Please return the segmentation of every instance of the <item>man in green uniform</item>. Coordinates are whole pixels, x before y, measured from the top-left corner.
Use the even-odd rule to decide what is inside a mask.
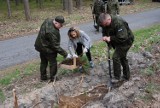
[[[129,0],[130,4],[134,4],[134,0]]]
[[[108,0],[107,3],[107,13],[110,14],[115,15],[119,15],[120,12],[120,8],[118,0]]]
[[[128,50],[129,50],[132,45],[134,40],[134,36],[128,25],[128,23],[120,17],[118,16],[111,15],[102,13],[99,18],[100,23],[102,27],[103,41],[104,41],[111,45],[114,49],[114,53],[112,59],[113,59],[113,63],[114,75],[115,79],[120,80],[121,76],[121,65],[123,68],[123,77],[121,77],[125,80],[129,80],[130,76],[130,72],[129,68],[128,61],[126,58]]]
[[[43,80],[47,80],[47,73],[46,69],[49,63],[50,69],[50,79],[51,83],[56,77],[55,76],[57,72],[57,62],[56,58],[58,53],[65,57],[69,57],[69,53],[67,56],[67,52],[63,49],[60,46],[60,35],[59,30],[63,25],[64,21],[64,17],[62,16],[58,16],[54,19],[49,19],[49,18],[45,20],[41,26],[39,33],[35,42],[35,48],[40,54],[41,63],[40,66],[40,79]]]
[[[103,1],[99,0],[97,0],[94,2],[93,9],[92,14],[93,14],[96,21],[97,26],[94,27],[97,29],[98,33],[99,31],[99,20],[98,22],[99,18],[99,15],[104,12],[104,5]]]

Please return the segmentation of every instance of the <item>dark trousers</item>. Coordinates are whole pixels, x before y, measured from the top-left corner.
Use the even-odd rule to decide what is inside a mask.
[[[98,32],[99,30],[100,25],[99,22],[99,15],[96,15],[96,21],[97,27],[96,28]]]
[[[84,48],[83,44],[79,43],[77,43],[77,47],[76,52],[78,56],[82,56],[83,54],[83,46]],[[86,54],[88,61],[92,61],[90,50],[89,48],[88,51]]]
[[[46,70],[49,63],[50,71],[50,79],[54,79],[52,78],[56,75],[57,71],[57,59],[56,61],[57,54],[47,53],[41,53],[40,51],[40,57],[41,61],[40,66],[40,70],[41,78],[42,80],[47,78],[47,70]]]
[[[128,51],[131,46],[132,45],[127,45],[129,46],[119,47],[115,47],[115,51],[112,58],[113,59],[113,63],[114,75],[116,79],[120,79],[121,75],[121,65],[123,68],[123,77],[128,80],[129,80],[130,76],[130,73],[128,61],[126,58],[127,54]]]

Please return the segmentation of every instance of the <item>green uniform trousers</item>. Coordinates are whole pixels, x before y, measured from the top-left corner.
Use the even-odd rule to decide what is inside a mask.
[[[98,13],[95,17],[96,23],[97,25],[96,28],[98,32],[100,27],[99,20],[99,15]]]
[[[40,52],[40,57],[41,61],[40,66],[40,70],[41,80],[43,80],[47,79],[47,70],[46,70],[49,63],[50,71],[50,78],[51,80],[54,79],[55,74],[56,76],[57,70],[57,59],[56,61],[57,54],[49,53],[44,53]]]
[[[130,73],[128,61],[126,58],[127,54],[128,51],[131,46],[132,45],[128,45],[128,46],[115,47],[115,49],[112,59],[113,59],[113,63],[114,75],[116,79],[120,79],[121,75],[121,65],[123,68],[123,78],[126,78],[124,79],[129,80],[130,76]]]

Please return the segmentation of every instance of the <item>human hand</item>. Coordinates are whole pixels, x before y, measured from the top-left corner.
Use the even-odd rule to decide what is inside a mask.
[[[110,36],[104,36],[102,39],[103,41],[110,42]]]
[[[83,50],[83,53],[87,53],[88,51],[87,47],[86,49],[85,47]]]
[[[65,58],[69,59],[72,58],[71,54],[67,54],[67,57]]]
[[[79,57],[75,54],[73,54],[73,58],[77,58]]]

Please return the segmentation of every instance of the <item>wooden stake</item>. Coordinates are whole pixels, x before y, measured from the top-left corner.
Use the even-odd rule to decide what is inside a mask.
[[[13,93],[14,103],[14,108],[18,108],[18,101],[16,100],[18,100],[16,95],[16,91],[17,90],[13,89]]]
[[[60,67],[67,69],[72,70],[76,68],[77,68],[76,62],[76,58],[73,58],[73,64],[71,65],[61,64]]]
[[[73,64],[75,68],[76,66],[76,58],[77,57],[73,58]]]

